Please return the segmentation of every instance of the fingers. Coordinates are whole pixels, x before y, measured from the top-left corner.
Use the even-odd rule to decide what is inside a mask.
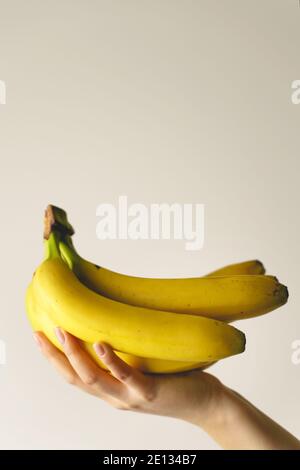
[[[59,351],[46,337],[43,333],[37,332],[33,335],[40,346],[43,353],[65,379],[69,383],[77,386],[87,392],[97,396],[105,400],[117,408],[128,409],[138,409],[153,401],[157,393],[157,382],[152,376],[148,376],[131,367],[118,357],[109,345],[101,343],[94,344],[95,351],[104,365],[108,368],[109,373],[100,368],[83,348],[78,340],[70,334],[60,328],[55,328],[56,335],[63,348],[63,352]]]
[[[68,361],[83,383],[85,385],[96,391],[100,396],[107,395],[121,400],[125,390],[123,384],[117,380],[98,366],[81,346],[78,340],[68,333],[60,328],[56,328],[55,330],[57,337],[62,345],[65,354]]]
[[[150,402],[154,398],[155,392],[155,382],[153,378],[145,375],[136,369],[132,368],[117,356],[110,346],[104,343],[96,343],[94,346],[95,351],[101,360],[117,380]]]
[[[81,381],[77,374],[71,366],[65,355],[54,346],[46,337],[42,332],[35,332],[34,337],[43,354],[55,368],[64,378],[68,383],[76,385],[81,385]]]
[[[83,382],[73,368],[70,363],[65,354],[58,350],[47,338],[42,332],[34,332],[34,338],[44,356],[45,356],[58,372],[68,383],[74,385],[90,395],[96,396],[104,399],[113,406],[117,408],[122,408],[122,404],[119,400],[112,398],[108,396],[100,396],[99,390],[97,390],[83,383]]]

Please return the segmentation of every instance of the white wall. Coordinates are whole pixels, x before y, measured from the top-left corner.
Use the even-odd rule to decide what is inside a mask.
[[[237,390],[294,433],[300,436],[299,402],[300,367],[291,363],[291,341],[300,338],[299,304],[299,139],[300,107],[291,103],[291,82],[299,78],[300,11],[296,0],[158,1],[131,0],[97,1],[77,1],[0,0],[0,79],[6,82],[6,105],[0,105],[1,296],[0,338],[6,342],[7,365],[0,365],[0,448],[189,448],[212,449],[216,445],[196,427],[169,419],[119,412],[63,383],[39,353],[33,341],[24,310],[24,292],[33,271],[42,258],[42,215],[48,202],[65,207],[77,230],[76,244],[83,255],[113,269],[134,274],[154,276],[190,276],[204,273],[229,262],[257,257],[290,288],[289,304],[271,315],[237,324],[247,333],[247,351],[242,355],[225,361],[210,369],[224,382]],[[114,202],[120,194],[127,194],[131,202],[200,202],[206,205],[206,237],[204,250],[197,252],[185,252],[182,242],[120,241],[100,242],[95,238],[96,206],[101,202]]]

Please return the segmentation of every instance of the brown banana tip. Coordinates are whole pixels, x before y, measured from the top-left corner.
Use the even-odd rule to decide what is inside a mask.
[[[278,286],[274,289],[273,294],[275,297],[279,297],[282,303],[280,304],[282,305],[286,303],[287,303],[289,296],[289,292],[287,286],[286,286],[282,284],[278,283]]]
[[[243,337],[243,351],[241,352],[244,352],[246,348],[246,342],[247,342],[245,333],[242,333]]]
[[[283,285],[284,296],[283,296],[285,300],[285,304],[288,300],[289,296],[289,291],[287,286]]]
[[[44,231],[43,236],[44,234],[44,239],[48,240],[52,230],[52,228],[55,222],[54,216],[53,209],[51,205],[48,205],[45,211],[44,216]]]
[[[52,205],[48,205],[45,211],[44,218],[44,239],[48,240],[50,235],[54,229],[58,231],[62,234],[71,236],[75,233],[73,228],[68,221],[66,212],[62,209],[56,206]]]
[[[256,259],[255,261],[257,265],[258,265],[260,269],[260,273],[263,274],[267,273],[266,272],[266,270],[263,263],[260,260]]]

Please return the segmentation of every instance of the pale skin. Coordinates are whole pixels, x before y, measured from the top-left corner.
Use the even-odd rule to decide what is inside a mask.
[[[100,359],[106,366],[108,371],[101,369],[84,350],[77,339],[60,328],[55,328],[56,334],[63,347],[63,353],[50,343],[42,332],[35,332],[34,336],[44,356],[48,359],[67,382],[121,410],[129,410],[171,417],[183,420],[200,427],[205,431],[224,449],[249,449],[268,450],[289,449],[300,450],[300,441],[238,394],[224,385],[214,376],[206,372],[199,370],[179,374],[165,375],[147,375],[127,365],[116,355],[108,344],[100,343],[95,344],[94,348]]]

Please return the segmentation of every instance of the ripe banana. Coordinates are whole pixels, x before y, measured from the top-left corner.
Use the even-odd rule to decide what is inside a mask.
[[[231,326],[218,321],[202,317],[190,315],[179,315],[166,311],[159,311],[127,305],[108,299],[86,288],[62,260],[59,252],[55,235],[52,232],[47,243],[48,251],[47,258],[36,271],[32,283],[32,287],[34,294],[48,313],[52,323],[58,325],[83,341],[89,343],[100,341],[108,342],[115,350],[146,358],[191,362],[212,362],[244,351],[245,345],[245,337],[243,333]]]
[[[218,269],[212,272],[204,277],[212,277],[226,275],[261,275],[265,274],[265,269],[263,263],[258,260],[252,260],[234,264],[232,264]]]
[[[125,362],[135,368],[147,373],[174,373],[186,371],[199,368],[204,369],[213,363],[209,362],[194,362],[172,361],[139,357],[116,351],[116,354]],[[59,350],[64,351],[54,332],[54,329],[56,325],[51,319],[48,313],[35,296],[33,290],[33,285],[32,283],[27,287],[26,298],[26,309],[29,320],[34,331],[42,331],[46,336]],[[100,367],[106,369],[106,367],[98,357],[90,343],[82,342],[82,345]]]
[[[254,275],[211,276],[200,278],[172,279],[160,279],[142,278],[124,275],[102,268],[83,259],[77,254],[71,243],[71,239],[65,236],[67,243],[60,241],[59,246],[61,255],[83,284],[92,290],[106,297],[129,305],[173,312],[199,315],[228,322],[252,317],[264,314],[273,310],[286,303],[288,296],[287,288],[279,283],[274,276]]]

